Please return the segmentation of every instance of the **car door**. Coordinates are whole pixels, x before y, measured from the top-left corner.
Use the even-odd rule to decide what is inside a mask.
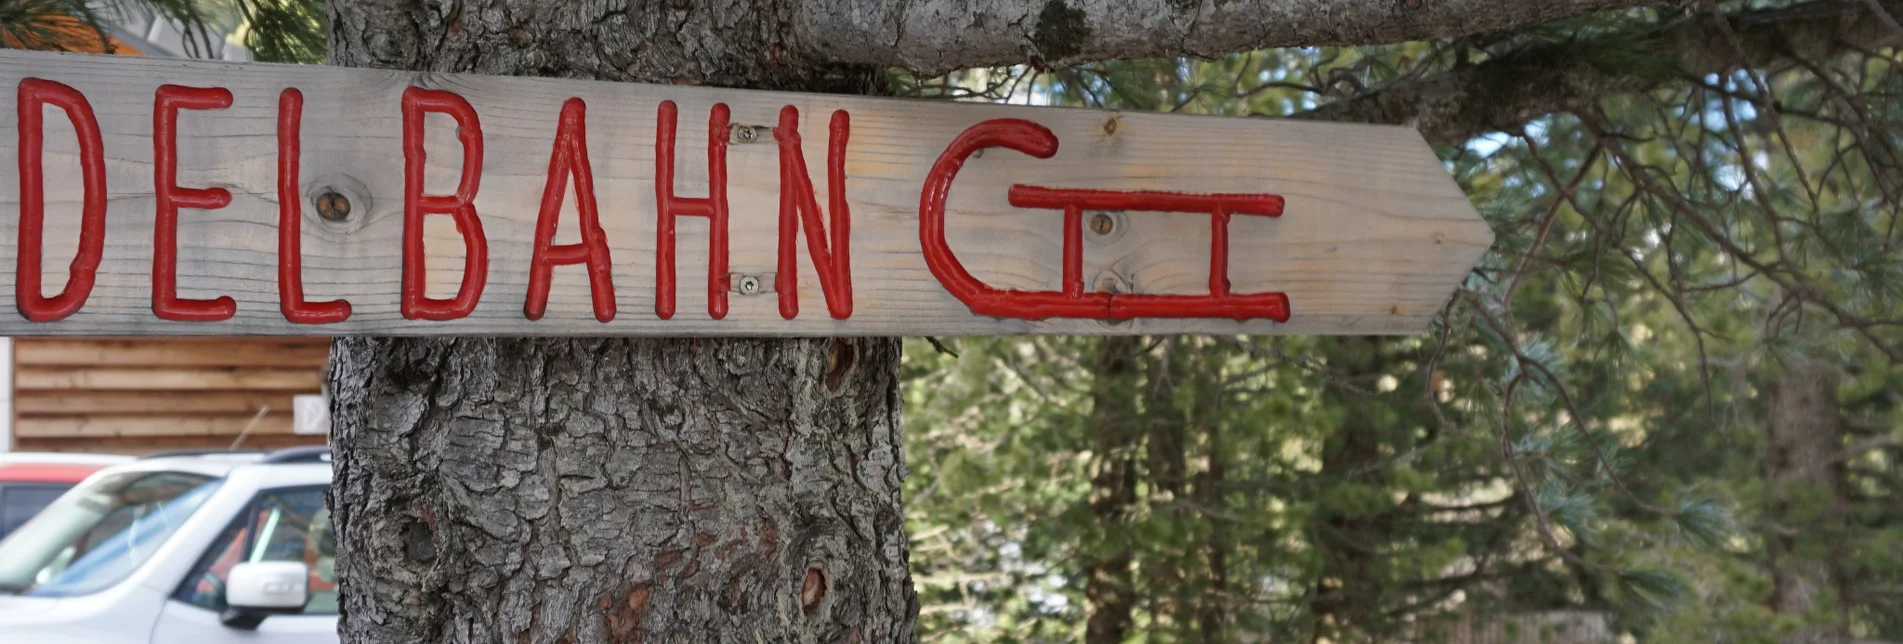
[[[334,569],[334,538],[322,486],[269,489],[258,494],[239,517],[214,541],[168,600],[156,624],[151,641],[157,644],[217,644],[243,642],[268,642],[290,644],[330,644],[339,641],[336,632],[338,594]],[[227,627],[220,618],[225,608],[224,583],[230,568],[240,562],[293,561],[304,563],[311,572],[309,583],[310,597],[300,614],[267,616],[254,630]]]

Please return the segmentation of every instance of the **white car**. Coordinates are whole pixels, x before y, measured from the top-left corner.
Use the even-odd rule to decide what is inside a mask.
[[[65,492],[101,469],[131,461],[131,457],[87,454],[0,452],[0,540],[4,538]]]
[[[231,642],[336,643],[338,593],[333,566],[334,540],[325,497],[331,478],[328,448],[312,447],[265,453],[197,453],[154,456],[102,470],[54,501],[45,510],[0,543],[0,638],[9,644],[142,643],[217,644]]]

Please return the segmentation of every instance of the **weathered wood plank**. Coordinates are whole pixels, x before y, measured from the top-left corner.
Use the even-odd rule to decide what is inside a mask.
[[[1412,333],[1424,328],[1493,237],[1416,132],[1405,128],[876,99],[634,84],[0,52],[0,105],[14,105],[21,80],[32,76],[70,85],[88,97],[101,132],[108,199],[103,258],[84,308],[59,322],[29,322],[13,309],[0,315],[0,332],[11,335],[464,334],[551,335],[936,335],[1034,333]],[[1287,204],[1280,218],[1236,216],[1229,229],[1229,275],[1234,293],[1286,292],[1293,313],[1285,324],[1259,319],[1024,320],[976,315],[927,269],[920,234],[921,192],[940,151],[974,124],[1000,118],[1028,119],[1050,129],[1061,143],[1049,160],[997,148],[967,160],[949,192],[946,243],[975,278],[997,289],[1060,290],[1064,276],[1062,212],[1012,207],[1006,193],[1014,183],[1065,188],[1281,195]],[[450,90],[468,100],[479,116],[484,153],[475,207],[488,241],[488,279],[473,314],[450,321],[407,320],[401,313],[404,165],[402,94],[410,87]],[[774,287],[779,239],[780,153],[771,129],[787,105],[798,107],[803,154],[818,204],[828,210],[828,122],[835,109],[849,112],[851,137],[844,161],[851,226],[852,314],[847,320],[831,319],[803,238],[797,242],[799,317],[782,320]],[[615,318],[597,322],[586,269],[579,265],[555,266],[545,317],[529,321],[524,313],[536,229],[559,115],[570,96],[586,102],[586,144],[611,263]],[[1108,227],[1083,227],[1081,275],[1086,290],[1185,295],[1208,294],[1212,231],[1209,214],[1106,211]],[[701,216],[678,219],[677,315],[656,316],[656,111],[664,100],[679,104],[676,192],[683,198],[708,195],[708,114],[717,102],[729,105],[730,313],[717,321],[708,314],[709,223]],[[154,316],[154,91],[164,84],[229,88],[234,104],[225,110],[181,110],[178,120],[177,186],[228,189],[232,203],[221,210],[179,210],[177,290],[184,298],[234,297],[236,316],[219,322],[167,321]],[[279,312],[277,139],[280,92],[293,86],[303,93],[300,182],[304,292],[311,301],[347,298],[353,312],[339,324],[292,324]],[[82,189],[76,132],[62,111],[44,108],[45,217],[42,295],[58,294],[78,246]],[[431,215],[424,225],[429,296],[448,297],[460,281],[463,243],[449,217]],[[435,113],[425,117],[426,193],[453,191],[463,156],[453,120]],[[19,217],[0,217],[0,299],[14,299]],[[573,186],[565,193],[554,244],[579,241]],[[0,211],[19,213],[23,182],[19,172],[0,172]],[[320,218],[313,199],[328,192],[348,197],[352,212],[339,223]],[[17,157],[19,127],[0,122],[0,157]]]
[[[212,391],[162,392],[144,391],[115,391],[25,390],[15,397],[14,410],[22,416],[45,415],[118,415],[215,414],[248,415],[266,407],[275,412],[289,413],[293,408],[293,392],[279,393],[259,393]]]
[[[16,391],[53,390],[230,390],[316,392],[320,390],[320,372],[315,369],[224,368],[220,369],[138,369],[99,368],[95,369],[50,371],[22,369],[15,373]]]
[[[214,435],[234,437],[251,425],[251,435],[292,434],[292,418],[289,414],[279,415],[266,414],[252,426],[253,418],[241,416],[181,417],[125,416],[57,417],[22,417],[15,429],[16,435],[22,438],[79,437],[182,436]]]
[[[79,366],[245,367],[250,366],[280,367],[297,366],[321,367],[328,360],[329,342],[317,339],[284,339],[280,340],[223,338],[217,341],[180,341],[176,339],[90,339],[23,339],[15,344],[15,361],[23,367]]]
[[[119,437],[92,436],[88,437],[22,437],[17,440],[16,449],[20,451],[143,455],[157,452],[190,449],[223,450],[229,448],[236,436],[189,436],[157,437],[141,436]],[[325,436],[286,434],[256,434],[245,437],[238,450],[268,450],[305,445],[319,445],[324,443]]]

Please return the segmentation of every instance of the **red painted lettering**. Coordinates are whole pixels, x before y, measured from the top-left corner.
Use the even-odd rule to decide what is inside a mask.
[[[797,109],[789,105],[782,108],[779,125],[773,131],[780,147],[781,187],[778,270],[775,282],[781,316],[790,320],[798,315],[798,295],[794,237],[804,221],[808,249],[831,315],[834,319],[845,319],[851,316],[852,302],[850,263],[850,216],[845,191],[845,154],[850,128],[848,115],[844,110],[835,111],[831,119],[827,163],[831,228],[829,244],[824,234],[828,231],[821,223],[819,210],[802,152]]]
[[[600,322],[611,322],[616,312],[611,270],[610,251],[600,224],[586,140],[586,107],[581,98],[570,98],[564,104],[555,138],[535,236],[525,310],[528,319],[539,320],[545,314],[554,265],[587,264],[595,313]],[[576,244],[552,245],[568,179],[574,173],[581,242]]]
[[[405,91],[402,100],[405,177],[402,297],[401,311],[407,319],[450,320],[467,316],[475,307],[485,286],[488,263],[486,238],[473,201],[479,189],[483,154],[483,140],[478,116],[466,100],[451,92],[410,87]],[[451,299],[428,298],[426,294],[425,250],[423,240],[424,215],[446,214],[452,217],[465,244],[465,264],[461,282],[455,297]],[[453,195],[423,195],[426,154],[423,141],[424,117],[428,111],[450,115],[458,123],[458,136],[463,148],[463,161],[459,183]]]
[[[670,319],[675,311],[675,225],[677,216],[704,216],[710,219],[709,284],[709,315],[714,319],[724,319],[728,309],[728,207],[726,179],[726,150],[729,133],[729,108],[723,103],[713,105],[709,120],[708,157],[710,196],[705,198],[681,198],[674,194],[675,150],[677,107],[673,101],[663,101],[658,108],[655,169],[658,230],[657,234],[656,313],[662,319]]]
[[[945,209],[951,184],[967,158],[980,149],[1003,147],[1041,158],[1054,156],[1059,141],[1046,127],[1018,119],[996,119],[970,127],[946,148],[927,177],[920,204],[920,237],[928,267],[946,289],[980,315],[1034,320],[1047,318],[1130,319],[1139,317],[1265,319],[1287,322],[1290,304],[1285,293],[1231,294],[1228,276],[1228,226],[1231,214],[1279,217],[1285,203],[1281,196],[1266,194],[1192,194],[1148,191],[1114,191],[1013,186],[1009,193],[1010,204],[1023,208],[1055,209],[1064,211],[1063,287],[1061,291],[998,290],[972,277],[951,251],[945,239]],[[1212,239],[1208,295],[1173,295],[1086,293],[1082,275],[1082,214],[1084,210],[1118,210],[1128,212],[1192,212],[1212,215]]]
[[[18,159],[21,204],[16,271],[16,302],[23,317],[39,323],[60,320],[78,311],[90,295],[103,252],[107,200],[102,140],[96,117],[86,97],[68,85],[36,78],[25,78],[17,88]],[[83,190],[81,222],[77,254],[71,262],[66,285],[59,294],[49,299],[42,295],[42,254],[44,211],[43,154],[43,106],[54,105],[64,110],[77,135]]]
[[[1160,318],[1232,318],[1238,320],[1265,318],[1285,323],[1290,315],[1287,294],[1279,292],[1232,294],[1228,276],[1229,232],[1230,215],[1281,216],[1285,199],[1273,194],[1194,194],[1147,191],[1114,191],[1079,189],[1058,189],[1014,184],[1008,194],[1011,205],[1019,207],[1065,210],[1065,296],[1074,300],[1082,297],[1081,211],[1088,210],[1114,210],[1128,212],[1208,213],[1213,218],[1209,276],[1210,295],[1092,294],[1107,300],[1107,319]]]
[[[348,318],[351,312],[350,304],[342,299],[318,302],[304,300],[301,273],[301,197],[299,189],[302,94],[295,87],[281,91],[278,121],[278,143],[279,255],[278,278],[281,311],[286,320],[300,324],[323,324],[340,322]]]
[[[974,278],[952,252],[945,238],[945,208],[953,181],[966,160],[978,150],[996,147],[1008,148],[1039,158],[1049,158],[1056,153],[1058,141],[1055,135],[1041,125],[1021,119],[994,119],[977,124],[963,132],[948,145],[928,174],[921,197],[920,212],[920,236],[923,254],[929,269],[945,288],[977,314],[1010,318],[1041,319],[1051,317],[1090,317],[1107,310],[1107,302],[1094,303],[1088,295],[1080,300],[1055,292],[999,291]]]
[[[227,295],[208,300],[177,297],[177,221],[181,207],[208,210],[223,208],[232,201],[229,192],[222,188],[186,188],[177,185],[177,125],[180,109],[204,110],[228,108],[232,103],[232,94],[224,88],[189,87],[169,84],[160,86],[155,94],[154,115],[155,200],[157,209],[154,235],[152,308],[159,318],[178,321],[219,321],[231,318],[236,312],[236,301]]]

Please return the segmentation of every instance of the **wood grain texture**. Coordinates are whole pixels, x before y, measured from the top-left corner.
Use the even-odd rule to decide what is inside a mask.
[[[116,437],[227,436],[234,438],[250,426],[252,434],[292,434],[293,417],[287,414],[268,414],[255,420],[245,416],[186,416],[157,418],[142,416],[57,417],[37,418],[20,423],[15,432],[22,438],[93,437],[105,436]]]
[[[0,333],[12,335],[728,335],[751,336],[1199,333],[1397,334],[1422,330],[1493,237],[1418,134],[1407,128],[890,100],[636,84],[0,52],[0,106],[13,105],[15,88],[26,76],[55,80],[85,92],[98,116],[107,156],[108,229],[96,286],[84,308],[64,321],[33,324],[14,311],[0,315]],[[952,191],[947,219],[949,244],[972,274],[998,289],[1057,290],[1062,274],[1060,212],[1013,209],[1004,194],[1013,183],[1076,188],[1280,194],[1288,201],[1281,218],[1237,217],[1230,230],[1233,292],[1282,291],[1291,299],[1291,320],[1006,320],[974,315],[931,275],[919,251],[918,212],[922,181],[945,144],[970,125],[994,118],[1025,118],[1049,127],[1062,142],[1051,160],[995,149],[967,163]],[[731,313],[721,321],[706,315],[707,223],[692,216],[679,220],[678,313],[671,321],[655,317],[655,107],[665,99],[680,104],[677,193],[691,197],[707,195],[706,116],[716,101],[730,105],[735,125],[770,126],[784,104],[800,108],[805,160],[820,203],[826,203],[826,122],[837,108],[852,114],[846,193],[852,209],[853,315],[844,321],[829,318],[803,239],[798,245],[800,317],[784,321],[777,309],[778,148],[769,141],[729,146],[732,275],[758,279],[758,294],[730,293]],[[402,219],[401,92],[411,86],[451,90],[468,99],[480,116],[487,151],[477,207],[489,242],[489,281],[472,316],[442,323],[405,320],[399,311]],[[523,312],[535,223],[560,106],[571,95],[588,103],[588,145],[603,222],[611,249],[617,314],[610,324],[595,321],[584,267],[556,266],[546,317],[530,322]],[[239,302],[236,317],[222,322],[164,322],[152,314],[153,181],[152,96],[162,83],[230,88],[236,102],[228,110],[184,112],[179,121],[179,186],[227,188],[233,203],[221,210],[182,210],[179,220],[179,295],[195,299],[229,294]],[[1206,294],[1210,232],[1207,214],[1112,213],[1117,226],[1107,236],[1085,232],[1083,276],[1091,286],[1115,279],[1127,292]],[[302,166],[304,279],[308,299],[347,298],[355,309],[347,322],[324,325],[291,325],[280,314],[277,285],[276,119],[278,92],[296,86],[305,96]],[[80,191],[74,132],[62,114],[50,107],[45,118],[46,220],[43,292],[57,293],[77,245]],[[431,216],[426,235],[431,297],[450,296],[460,278],[462,244],[447,217]],[[426,138],[428,193],[448,193],[462,160],[452,121],[431,115]],[[18,218],[0,216],[0,298],[13,300]],[[341,224],[325,222],[309,200],[329,188],[350,196],[353,214]],[[19,212],[20,176],[0,170],[0,211]],[[566,200],[555,243],[578,241],[573,195]],[[15,157],[19,130],[0,126],[0,156]]]
[[[298,392],[315,392],[320,389],[321,371],[314,369],[250,369],[234,368],[212,369],[129,369],[99,368],[81,371],[59,372],[24,371],[16,375],[16,388],[21,391],[50,389],[65,390],[81,389],[104,390],[228,390],[241,389]]]
[[[134,455],[143,455],[173,450],[225,450],[230,448],[236,436],[199,436],[58,437],[21,439],[22,450],[60,452]],[[322,437],[291,434],[257,434],[253,433],[238,444],[238,450],[272,450],[298,446],[323,444]]]
[[[269,446],[323,444],[324,435],[291,435],[294,395],[321,392],[320,379],[328,358],[326,338],[78,338],[18,338],[14,344],[16,371],[14,449],[30,451],[83,451],[136,454],[160,450],[228,446],[249,425],[246,445]]]
[[[175,391],[128,391],[55,390],[49,391],[22,392],[15,400],[15,411],[22,416],[61,415],[180,415],[217,414],[247,416],[254,414],[261,408],[267,408],[275,413],[292,413],[294,394],[311,392],[285,392],[281,393],[230,391],[183,392]]]
[[[323,365],[328,357],[329,343],[321,339],[291,339],[280,342],[254,341],[235,343],[230,339],[167,338],[163,339],[52,339],[22,344],[14,350],[16,363],[23,367],[58,366],[137,366],[160,365],[174,367],[258,367]]]

